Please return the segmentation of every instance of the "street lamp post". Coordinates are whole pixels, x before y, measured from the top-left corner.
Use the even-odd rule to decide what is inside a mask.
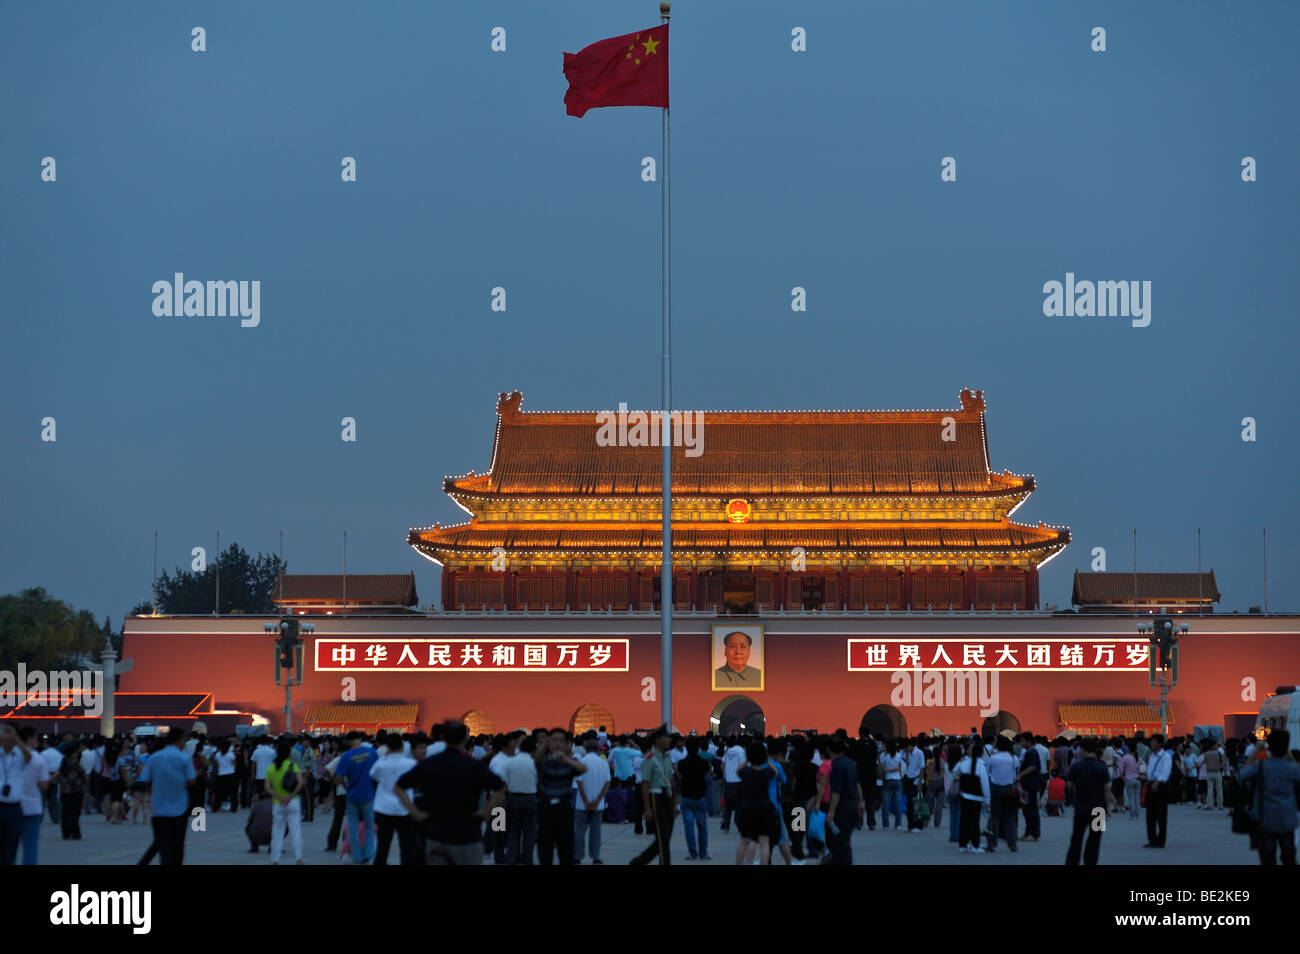
[[[1187,634],[1189,630],[1188,624],[1176,625],[1169,616],[1156,616],[1151,623],[1138,624],[1138,633],[1147,635],[1150,641],[1149,662],[1149,685],[1160,688],[1161,733],[1168,736],[1168,694],[1178,683],[1178,636]]]
[[[305,623],[301,624],[291,616],[286,616],[277,623],[266,623],[263,630],[269,635],[276,636],[274,659],[276,684],[280,685],[283,677],[285,692],[284,716],[286,733],[291,732],[292,712],[292,686],[302,684],[303,660],[303,641],[299,634],[309,635],[314,633],[314,625]]]

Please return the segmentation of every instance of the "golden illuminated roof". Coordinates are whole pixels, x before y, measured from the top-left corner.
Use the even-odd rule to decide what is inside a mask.
[[[673,542],[676,559],[770,561],[800,546],[817,558],[888,564],[905,562],[1037,566],[1062,550],[1069,540],[1068,528],[1014,524],[1009,518],[1034,489],[1033,477],[989,470],[982,391],[962,390],[959,408],[903,411],[704,411],[702,453],[688,457],[686,446],[673,448]],[[472,515],[466,524],[411,529],[407,543],[438,563],[479,565],[504,551],[534,565],[559,561],[652,564],[660,559],[661,448],[597,441],[603,425],[608,437],[612,412],[523,412],[521,393],[500,394],[494,449],[488,472],[446,479],[446,491]],[[636,424],[633,413],[621,408],[627,435]],[[657,421],[642,412],[643,431],[657,431]]]
[[[1032,477],[992,473],[989,468],[982,392],[962,391],[960,407],[951,409],[890,411],[706,411],[702,413],[704,447],[698,456],[689,456],[687,447],[674,446],[672,459],[673,495],[749,496],[1016,495],[1033,489]],[[523,412],[521,393],[500,394],[494,449],[488,472],[447,479],[446,490],[456,498],[495,497],[658,496],[661,491],[661,449],[657,446],[601,446],[597,440],[604,412]],[[628,416],[642,414],[657,422],[657,412],[630,412]]]

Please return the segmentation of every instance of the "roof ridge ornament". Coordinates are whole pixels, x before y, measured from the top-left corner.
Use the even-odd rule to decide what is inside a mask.
[[[496,411],[501,418],[513,418],[519,415],[523,396],[520,391],[514,390],[508,394],[500,391]]]
[[[960,398],[962,405],[962,409],[968,411],[977,411],[982,413],[986,410],[986,406],[981,389],[973,392],[969,389],[963,389],[960,393]]]

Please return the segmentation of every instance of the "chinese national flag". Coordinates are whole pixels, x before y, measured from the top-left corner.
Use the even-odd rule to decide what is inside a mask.
[[[611,106],[651,106],[668,108],[669,102],[668,56],[668,25],[664,25],[645,31],[599,41],[586,47],[576,54],[564,53],[563,71],[570,84],[565,97],[567,115],[582,117],[588,109]]]

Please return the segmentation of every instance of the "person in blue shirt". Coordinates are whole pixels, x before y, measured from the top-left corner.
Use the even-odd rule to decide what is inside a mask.
[[[373,806],[376,790],[369,771],[378,759],[375,749],[363,745],[364,735],[358,731],[352,731],[345,737],[349,749],[341,756],[336,775],[347,785],[346,804],[347,830],[352,846],[354,864],[369,864],[378,850]],[[364,844],[360,835],[360,826],[363,821],[366,827]]]
[[[164,866],[178,866],[183,864],[184,841],[189,819],[189,786],[195,782],[197,776],[192,759],[181,750],[185,734],[173,729],[166,738],[166,744],[145,763],[137,783],[150,786],[153,815],[151,821],[160,864]]]

